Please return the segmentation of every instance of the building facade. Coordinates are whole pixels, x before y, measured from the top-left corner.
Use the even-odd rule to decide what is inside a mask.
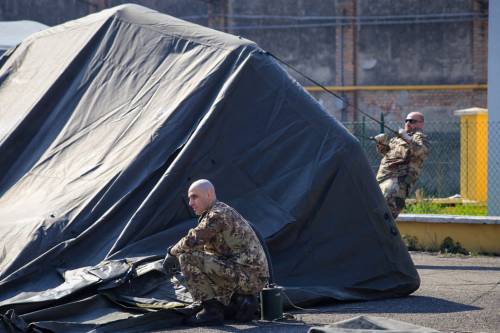
[[[341,100],[323,91],[321,87],[294,71],[288,70],[324,107],[327,111],[339,120],[359,138],[375,172],[380,159],[368,138],[381,130],[380,126],[364,114],[379,119],[382,115],[393,130],[400,126],[406,114],[418,110],[426,116],[427,130],[433,141],[433,150],[427,161],[425,170],[418,185],[430,196],[445,197],[460,193],[460,123],[453,111],[474,107],[487,108],[488,20],[489,0],[310,0],[102,0],[3,0],[0,4],[0,20],[34,20],[50,25],[56,25],[109,7],[132,2],[190,21],[247,38],[339,96]]]
[[[50,25],[55,25],[109,7],[132,2],[201,24],[232,33],[257,42],[261,47],[294,66],[300,71],[336,92],[347,101],[347,105],[329,95],[301,76],[291,72],[336,118],[344,122],[361,121],[358,109],[378,117],[382,112],[387,120],[401,121],[406,113],[417,110],[423,112],[429,121],[452,121],[454,110],[472,107],[486,107],[488,16],[488,0],[376,0],[255,0],[251,1],[233,0],[41,0],[4,0],[0,5],[0,20],[13,20],[30,19]]]

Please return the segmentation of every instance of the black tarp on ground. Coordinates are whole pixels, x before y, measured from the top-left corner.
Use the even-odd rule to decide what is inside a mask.
[[[31,323],[56,330],[87,330],[98,327],[103,330],[126,320],[128,329],[152,322],[137,313],[137,304],[149,304],[161,308],[184,295],[159,273],[147,269],[197,221],[187,205],[187,186],[198,177],[213,180],[219,198],[238,209],[267,238],[277,282],[287,288],[287,294],[296,302],[328,297],[340,300],[359,300],[406,295],[418,289],[419,277],[402,242],[359,143],[267,54],[251,41],[188,23],[137,5],[124,5],[37,33],[22,43],[0,67],[0,308],[5,323]]]

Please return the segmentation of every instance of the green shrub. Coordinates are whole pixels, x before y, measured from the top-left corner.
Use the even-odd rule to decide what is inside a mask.
[[[445,253],[462,254],[467,255],[470,253],[466,249],[462,247],[462,246],[459,242],[455,242],[451,237],[446,237],[443,241],[440,246],[440,251],[441,253]]]
[[[418,244],[418,240],[416,236],[408,235],[402,235],[402,239],[408,249],[409,250],[414,251],[419,249]]]

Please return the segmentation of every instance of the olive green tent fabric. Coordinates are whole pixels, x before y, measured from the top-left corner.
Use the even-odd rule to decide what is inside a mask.
[[[172,282],[153,269],[142,275],[137,272],[162,258],[166,249],[197,223],[187,203],[186,192],[192,180],[209,178],[215,185],[219,199],[230,204],[255,225],[266,240],[272,260],[276,282],[284,287],[294,303],[327,299],[360,300],[407,295],[419,287],[419,278],[358,141],[283,70],[273,57],[248,40],[202,27],[135,5],[124,5],[41,31],[29,37],[4,59],[0,71],[0,309],[5,326],[24,323],[33,327],[71,325],[71,330],[86,330],[134,319],[140,326],[145,315],[154,316],[138,304],[189,304],[189,295],[174,288]],[[138,306],[128,308],[127,299]]]

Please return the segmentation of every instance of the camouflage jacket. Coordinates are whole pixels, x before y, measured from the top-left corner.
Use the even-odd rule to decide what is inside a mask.
[[[214,254],[250,268],[258,273],[263,277],[269,277],[268,265],[266,256],[263,248],[257,236],[249,224],[235,209],[220,201],[216,201],[213,206],[200,216],[198,225],[194,228],[174,246],[173,251],[180,253],[186,252],[195,249]]]
[[[389,141],[388,145],[377,145],[377,149],[383,156],[377,175],[377,180],[379,183],[387,179],[396,177],[411,187],[415,184],[421,171],[424,162],[430,150],[430,145],[428,141],[427,136],[420,131],[417,131],[410,135],[411,139],[409,143],[399,137],[394,137]]]

